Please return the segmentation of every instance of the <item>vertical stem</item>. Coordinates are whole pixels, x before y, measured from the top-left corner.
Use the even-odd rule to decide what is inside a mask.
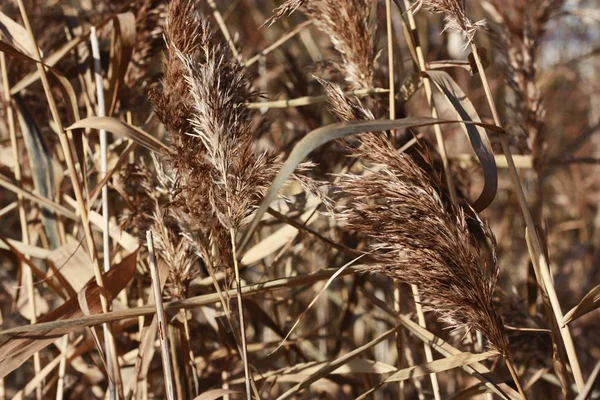
[[[6,63],[5,52],[0,53],[0,65],[2,77],[4,99],[7,106],[7,118],[10,138],[14,162],[14,170],[15,180],[18,186],[22,188],[22,175],[20,154],[16,134],[16,128],[14,116],[14,112],[11,101],[10,89],[10,85],[8,77],[8,71]],[[36,300],[33,282],[33,275],[30,267],[22,262],[21,267],[25,281],[31,316],[30,322],[34,325],[37,321],[37,311]],[[19,217],[22,236],[22,241],[24,245],[29,245],[30,241],[24,200],[22,195],[18,193],[17,196]],[[41,369],[41,362],[39,352],[33,354],[34,371],[36,375],[40,373]],[[42,384],[36,386],[36,397],[38,400],[42,398]]]
[[[236,290],[238,306],[240,329],[240,334],[242,343],[242,353],[244,368],[247,400],[252,400],[252,390],[251,385],[252,377],[249,370],[249,366],[247,354],[247,347],[244,316],[243,311],[243,305],[241,289],[241,282],[238,263],[234,228],[230,228],[230,236],[232,248],[232,255],[234,263]]]
[[[508,369],[517,387],[517,389],[523,400],[527,399],[525,392],[521,384],[516,370],[512,362],[508,357],[509,356],[505,356],[505,362]]]
[[[395,78],[394,59],[393,36],[393,32],[391,4],[391,0],[385,0],[386,12],[387,40],[388,59],[389,81],[389,117],[391,120],[395,119],[396,114],[395,95]],[[392,129],[391,134],[392,144],[396,145],[396,139],[394,131]]]
[[[147,230],[146,235],[149,257],[149,267],[151,274],[152,284],[155,301],[156,312],[158,324],[158,330],[161,349],[161,354],[165,384],[165,389],[168,400],[175,400],[175,394],[173,372],[171,361],[169,346],[169,341],[166,330],[167,326],[160,285],[159,274],[157,266],[153,242],[152,232]]]
[[[91,27],[90,34],[95,81],[97,97],[97,116],[102,117],[106,116],[102,71],[99,46],[97,35],[95,27]],[[101,189],[103,225],[103,266],[104,272],[110,271],[110,247],[109,222],[108,186],[104,184]],[[100,154],[101,162],[100,179],[103,179],[107,173],[107,132],[103,129],[99,129],[100,145]],[[112,360],[114,356],[109,341],[106,341],[105,345],[106,363],[108,367],[113,369],[113,376],[114,372]],[[116,398],[116,389],[113,382],[109,382],[111,398]],[[103,327],[105,335],[107,334],[107,326],[106,323]]]
[[[97,257],[97,253],[89,219],[87,206],[83,194],[81,183],[75,165],[75,161],[71,147],[70,141],[64,129],[58,110],[57,105],[51,90],[46,70],[42,63],[41,55],[36,43],[32,28],[24,5],[23,0],[17,0],[23,22],[28,32],[32,44],[33,56],[38,63],[36,64],[52,116],[57,127],[60,142],[65,158],[76,198],[87,243],[90,258],[94,267],[94,272],[97,283],[100,289],[100,297],[103,314],[108,312],[108,304],[104,290],[104,284],[103,277]],[[113,377],[115,378],[120,395],[122,392],[122,382],[116,352],[114,352],[113,363],[116,366]],[[114,338],[110,330],[110,325],[107,325],[107,330],[105,331],[108,335],[105,340],[109,342],[115,351]]]
[[[554,286],[548,263],[530,210],[528,206],[527,202],[518,172],[516,168],[506,135],[502,134],[500,138],[502,149],[507,161],[509,171],[521,210],[525,219],[535,256],[540,265],[539,269],[542,276],[537,279],[544,284],[543,290],[547,293],[557,323],[560,328],[560,331],[578,390],[582,389],[585,383],[575,349],[574,344],[568,325],[563,325],[563,315],[557,295]],[[482,84],[490,107],[495,124],[500,127],[502,126],[483,65],[479,57],[475,43],[471,43],[472,52],[477,65]]]
[[[440,125],[436,123],[434,130],[438,147],[446,175],[446,179],[452,203],[458,205],[456,190],[449,165],[449,161]],[[420,46],[416,24],[409,0],[404,0],[404,3],[409,24],[410,32],[415,44],[415,48],[419,70],[423,73],[427,71],[427,66],[422,47]],[[430,80],[426,75],[422,79],[432,118],[438,118],[439,116],[433,97],[432,85]]]

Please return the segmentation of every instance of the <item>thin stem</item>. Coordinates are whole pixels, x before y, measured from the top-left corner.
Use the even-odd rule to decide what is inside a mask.
[[[165,381],[165,390],[168,400],[175,400],[174,378],[169,347],[169,340],[166,332],[167,326],[163,303],[158,269],[155,255],[152,232],[147,230],[146,235],[149,257],[149,267],[151,274],[153,292],[155,300],[155,305],[158,325],[158,329],[164,377]]]
[[[424,313],[418,288],[416,285],[411,285],[411,288],[414,299],[417,316],[418,324],[423,328],[427,329],[425,320]],[[431,373],[430,376],[431,381],[435,399],[437,400],[441,400],[441,397],[439,383],[437,379],[437,375],[435,373]],[[434,360],[432,350],[430,346],[424,343],[424,349],[427,362],[431,362]]]
[[[438,147],[446,175],[446,179],[451,200],[454,205],[458,205],[456,190],[452,176],[442,131],[440,125],[434,125],[434,130]],[[409,25],[411,36],[414,41],[418,67],[421,73],[428,71],[422,47],[419,42],[416,24],[409,0],[404,0],[404,4]],[[427,76],[423,76],[422,79],[432,118],[438,118],[439,116],[433,97],[432,85],[430,80]]]
[[[391,0],[386,0],[385,4],[386,8],[387,45],[388,54],[389,96],[389,119],[395,119],[396,112],[395,105],[395,78],[394,57],[393,36],[393,32],[391,4]],[[395,144],[396,140],[394,130],[391,133],[392,144]]]
[[[538,276],[538,281],[543,283],[544,287],[542,288],[548,295],[552,309],[562,337],[569,362],[573,373],[577,388],[581,390],[585,384],[571,334],[568,325],[563,325],[563,315],[557,295],[554,286],[548,263],[530,210],[525,195],[516,166],[515,165],[508,141],[507,136],[503,134],[500,138],[502,149],[507,161],[508,168],[521,210],[524,216],[533,248],[535,256],[539,262],[541,276]],[[483,65],[478,54],[477,48],[475,44],[471,43],[472,52],[477,65],[482,84],[490,107],[495,124],[500,127],[502,126]]]
[[[94,67],[94,71],[97,99],[97,116],[104,117],[106,114],[103,81],[99,45],[95,26],[90,29],[90,38]],[[108,185],[106,184],[101,187],[103,226],[103,262],[104,272],[110,271],[110,247],[109,224]],[[101,179],[105,179],[107,172],[107,134],[105,129],[99,130],[100,144],[101,167],[100,174]],[[114,369],[112,365],[113,354],[110,343],[107,341],[105,344],[106,364],[113,369],[114,376]],[[116,397],[116,391],[111,381],[110,386],[111,397]],[[106,336],[107,332],[107,324],[103,328]]]
[[[238,308],[240,328],[240,335],[242,343],[242,352],[244,368],[247,400],[252,400],[252,392],[251,385],[252,377],[250,373],[247,352],[247,347],[244,316],[243,313],[243,305],[241,287],[241,282],[237,257],[235,234],[234,229],[230,227],[230,236],[232,248],[232,256],[234,263],[236,290],[236,295],[238,304]]]
[[[5,52],[0,53],[0,66],[2,75],[4,99],[7,105],[7,117],[10,139],[14,161],[14,172],[16,184],[22,188],[22,178],[21,161],[16,134],[16,128],[14,116],[14,112],[11,101],[10,89],[10,85],[8,77],[8,71],[6,63]],[[21,267],[24,275],[31,316],[30,322],[34,325],[37,321],[37,309],[36,300],[33,282],[33,274],[30,267],[22,262]],[[17,198],[22,241],[25,246],[30,245],[30,241],[24,199],[22,194],[17,193]],[[34,371],[36,375],[40,373],[41,367],[41,362],[39,352],[33,354]],[[42,384],[36,385],[36,397],[38,400],[42,398]]]
[[[229,31],[222,16],[215,3],[214,0],[207,0],[207,2],[213,11],[213,14],[217,23],[235,58],[239,61],[241,61],[241,57],[235,46]]]
[[[100,297],[103,314],[109,311],[108,304],[104,291],[104,282],[98,259],[92,231],[88,216],[88,209],[83,194],[81,183],[75,165],[75,159],[71,147],[70,141],[64,129],[60,116],[57,105],[51,90],[46,70],[42,64],[42,58],[34,36],[32,28],[24,5],[23,0],[18,0],[18,4],[22,18],[32,44],[33,55],[37,62],[36,64],[52,116],[57,127],[60,142],[65,158],[76,198],[84,232],[86,239],[90,258],[94,267],[94,272],[97,283],[100,288]],[[119,394],[122,394],[122,383],[120,370],[118,363],[116,352],[114,352],[113,362],[116,366],[113,377],[115,378],[119,389]],[[106,340],[111,344],[113,350],[115,349],[114,344],[114,338],[110,332],[110,327],[108,327]]]
[[[509,356],[505,356],[505,362],[508,369],[517,387],[517,389],[523,400],[527,399],[525,392],[520,382],[520,380],[516,370],[512,362],[508,357]]]
[[[302,31],[313,23],[310,19],[300,24],[266,48],[243,63],[244,67],[248,67],[252,65],[256,62],[262,57],[267,55],[282,45]]]

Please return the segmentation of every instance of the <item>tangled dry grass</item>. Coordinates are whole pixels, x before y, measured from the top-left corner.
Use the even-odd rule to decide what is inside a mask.
[[[426,399],[600,399],[599,282],[597,146],[599,90],[598,69],[598,0],[309,0],[216,2],[212,0],[51,1],[17,0],[0,4],[0,247],[1,261],[0,398],[215,399],[219,398]]]

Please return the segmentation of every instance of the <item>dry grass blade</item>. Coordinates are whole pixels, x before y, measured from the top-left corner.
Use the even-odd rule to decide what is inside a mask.
[[[484,186],[479,196],[472,206],[476,212],[480,212],[487,208],[492,202],[495,199],[498,185],[498,172],[492,148],[485,129],[472,125],[460,124],[470,141],[471,147],[475,153],[483,169],[484,177]],[[459,118],[465,121],[481,121],[473,105],[469,99],[454,80],[446,72],[440,71],[428,71],[427,74],[454,108]]]
[[[114,118],[108,117],[90,117],[83,119],[66,128],[68,130],[87,129],[103,129],[107,131],[132,140],[148,149],[160,154],[164,154],[171,151],[170,147],[164,144],[154,137],[141,129]]]
[[[284,183],[306,156],[319,147],[334,140],[351,136],[359,133],[383,131],[393,129],[401,129],[422,127],[443,124],[454,123],[459,121],[450,121],[424,117],[392,120],[357,121],[337,123],[314,130],[306,135],[295,147],[273,181],[251,223],[245,233],[238,250],[242,254],[258,224]],[[498,132],[504,131],[492,125],[475,122],[470,123]]]
[[[492,358],[500,354],[494,350],[486,353],[474,354],[466,352],[451,356],[446,358],[407,368],[398,371],[385,379],[379,386],[386,383],[402,381],[428,375],[429,374],[442,372],[472,364],[478,362]],[[373,388],[355,399],[360,400],[365,399],[377,390],[377,388]]]
[[[172,368],[172,362],[170,354],[170,348],[169,339],[167,335],[167,331],[168,327],[165,315],[163,304],[160,280],[154,248],[154,243],[151,231],[147,231],[146,235],[147,239],[147,243],[150,260],[150,269],[152,281],[153,293],[154,297],[158,324],[157,326],[159,338],[161,345],[161,355],[165,384],[166,395],[169,400],[175,400],[174,377]]]
[[[376,338],[369,342],[342,356],[335,360],[328,362],[316,372],[278,397],[278,400],[284,400],[291,397],[305,389],[318,380],[328,375],[333,371],[357,357],[364,352],[370,349],[377,344],[388,338],[396,332],[399,328],[399,326],[391,329],[385,332]]]
[[[35,335],[24,333],[13,333],[0,347],[0,377],[4,377],[17,368],[34,354],[51,344],[70,330],[64,327],[40,329]],[[113,298],[126,286],[133,277],[136,265],[137,253],[132,253],[105,275],[105,290],[107,295]],[[83,315],[77,298],[72,298],[55,310],[38,319],[39,326],[47,325],[57,321],[66,321],[78,319]],[[84,289],[90,314],[99,314],[102,310],[99,300],[100,288],[94,283]]]
[[[584,400],[590,398],[593,388],[598,386],[598,380],[600,376],[600,360],[596,365],[589,377],[583,389],[578,395],[575,400]]]
[[[223,397],[234,394],[242,394],[244,393],[239,391],[228,389],[215,389],[204,392],[203,394],[202,394],[194,398],[194,400],[216,400],[222,397]]]
[[[272,354],[281,348],[281,346],[285,345],[287,340],[302,319],[317,301],[320,297],[328,288],[333,281],[339,276],[349,267],[364,256],[360,256],[342,266],[337,272],[330,277],[306,308],[298,317],[281,342],[271,353]]]
[[[574,320],[600,307],[600,285],[590,290],[578,304],[578,305],[565,314],[562,324],[564,325],[568,324]]]
[[[156,311],[154,305],[149,305],[85,317],[72,318],[65,320],[44,322],[40,321],[38,324],[0,330],[0,337],[22,333],[47,331],[57,329],[65,329],[68,333],[75,329],[149,315],[153,315]],[[328,279],[339,270],[335,269],[322,270],[308,274],[294,277],[277,279],[265,282],[242,287],[242,294],[247,296],[305,285]],[[165,304],[164,309],[168,312],[220,303],[220,294],[214,293],[189,298],[184,300],[174,301]],[[368,269],[364,266],[354,266],[345,270],[342,275],[364,272]],[[237,293],[235,289],[231,289],[221,294],[232,299]]]

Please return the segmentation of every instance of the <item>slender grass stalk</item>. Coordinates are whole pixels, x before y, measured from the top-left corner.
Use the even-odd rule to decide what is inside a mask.
[[[18,0],[18,4],[25,27],[27,30],[31,41],[35,59],[39,61],[36,65],[41,79],[44,90],[53,119],[58,129],[59,134],[59,138],[68,168],[78,205],[79,210],[91,260],[94,266],[94,274],[99,287],[103,289],[104,285],[103,278],[98,259],[90,223],[88,217],[88,211],[78,174],[75,165],[75,160],[71,148],[70,140],[65,131],[58,110],[57,105],[51,90],[46,70],[41,64],[42,60],[39,48],[37,47],[36,42],[23,0]],[[113,377],[116,381],[117,387],[122,398],[123,390],[121,376],[116,353],[117,352],[113,351],[113,363],[115,367]],[[108,302],[102,289],[100,298],[103,312],[108,312]],[[110,334],[105,338],[110,344],[114,351],[115,349],[114,340],[109,327],[107,331]]]
[[[105,99],[99,45],[95,26],[90,29],[90,39],[92,51],[97,98],[97,116],[102,117],[106,116]],[[109,271],[111,267],[110,260],[110,237],[109,233],[110,217],[110,213],[108,199],[108,185],[104,184],[101,189],[103,225],[103,267],[105,273]],[[100,178],[103,179],[107,176],[107,132],[103,129],[99,129],[100,147],[100,153],[101,163]],[[114,371],[112,360],[114,356],[109,342],[105,342],[105,346],[106,364]],[[111,396],[116,396],[116,391],[111,387]],[[107,335],[108,325],[103,326],[105,335]],[[111,381],[110,385],[114,385]]]
[[[458,205],[456,190],[451,171],[442,131],[440,125],[434,125],[434,130],[439,151],[443,164],[451,200],[454,205]],[[423,50],[419,42],[416,23],[413,12],[413,8],[410,4],[409,0],[403,0],[407,16],[410,33],[410,37],[413,41],[417,57],[417,65],[421,73],[426,72],[427,66]],[[422,79],[432,118],[438,118],[439,114],[433,98],[433,92],[431,82],[429,78],[425,76]]]
[[[259,53],[255,55],[243,63],[244,67],[249,67],[258,61],[262,57],[264,57],[287,42],[289,40],[294,37],[305,29],[309,27],[313,24],[313,21],[309,20],[303,22],[277,40]]]
[[[243,309],[243,305],[241,287],[241,282],[236,247],[236,243],[235,232],[233,228],[230,228],[230,235],[232,250],[232,256],[234,265],[236,288],[236,295],[238,304],[238,308],[240,328],[240,333],[242,349],[242,353],[244,368],[246,391],[247,399],[252,400],[252,391],[251,387],[252,383],[252,376],[250,372],[248,360],[246,335],[245,328],[245,323]]]
[[[7,117],[10,139],[14,161],[14,172],[16,184],[22,188],[22,180],[21,159],[16,134],[16,128],[14,116],[14,112],[11,101],[10,88],[10,84],[8,78],[8,72],[6,62],[6,55],[2,52],[0,55],[0,66],[2,75],[4,99],[7,105]],[[29,303],[29,310],[31,314],[30,322],[34,325],[37,321],[37,311],[36,298],[33,283],[33,275],[30,267],[22,262],[21,266],[25,282]],[[31,244],[23,195],[17,192],[17,199],[22,243],[27,246]],[[36,352],[33,357],[34,371],[36,375],[40,373],[41,367],[41,362],[39,352]],[[36,398],[39,400],[42,398],[42,392],[43,386],[40,384],[36,386]]]
[[[167,324],[160,286],[160,282],[159,275],[154,248],[152,232],[147,230],[146,234],[149,257],[149,268],[151,273],[153,293],[154,295],[160,345],[161,349],[161,355],[165,385],[165,390],[168,400],[175,400],[174,378],[169,347],[169,341],[167,333]]]
[[[585,383],[568,324],[563,326],[563,315],[558,297],[555,290],[548,263],[530,210],[527,201],[517,169],[515,165],[506,135],[500,135],[500,139],[503,152],[507,160],[509,173],[516,193],[519,205],[524,216],[535,255],[540,264],[540,271],[542,276],[538,277],[539,281],[545,283],[542,289],[546,291],[557,323],[560,328],[560,331],[578,390],[582,389]],[[479,74],[494,121],[497,126],[502,126],[483,64],[479,56],[476,45],[472,41],[471,46],[472,52],[478,68]]]
[[[239,61],[241,61],[241,56],[236,48],[235,43],[234,43],[228,28],[223,18],[214,1],[215,0],[207,0],[208,4],[213,11],[213,15],[223,35],[235,58]]]

